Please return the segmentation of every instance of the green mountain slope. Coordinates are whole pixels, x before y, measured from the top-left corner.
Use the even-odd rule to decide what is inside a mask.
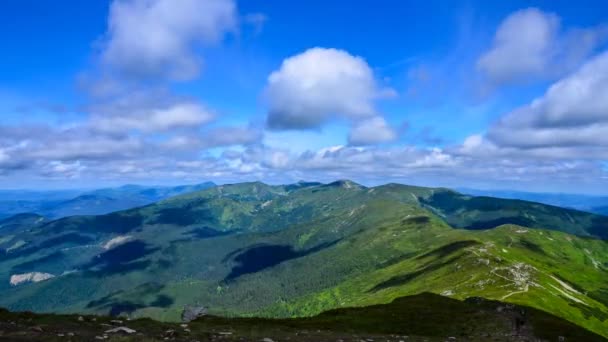
[[[421,201],[425,206],[443,218],[454,227],[469,229],[489,229],[504,224],[516,224],[529,227],[557,230],[583,236],[595,236],[608,240],[608,217],[596,215],[580,211],[520,200],[513,200],[488,197],[474,197],[465,195],[452,191],[447,190],[436,192]]]
[[[221,186],[170,198],[148,206],[100,216],[80,216],[25,225],[2,238],[0,259],[0,305],[15,310],[33,310],[41,312],[80,312],[153,317],[165,320],[178,320],[184,305],[205,305],[212,314],[224,315],[282,317],[314,315],[332,308],[388,303],[398,297],[425,292],[461,299],[476,296],[530,306],[553,314],[608,337],[608,243],[597,237],[606,237],[605,217],[529,202],[463,196],[448,190],[414,187],[396,184],[367,188],[349,181],[340,181],[328,184],[304,183],[283,186],[249,183]]]

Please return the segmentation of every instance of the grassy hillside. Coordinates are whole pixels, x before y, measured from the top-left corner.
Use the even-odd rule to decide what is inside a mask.
[[[503,199],[488,197],[474,197],[465,195],[449,190],[435,192],[430,196],[422,200],[423,205],[441,217],[448,223],[455,227],[474,230],[489,229],[505,224],[515,224],[535,228],[542,228],[561,231],[582,236],[593,236],[608,240],[608,217],[588,213],[571,209],[567,209],[528,201]]]
[[[564,320],[534,309],[475,298],[459,301],[428,293],[399,298],[388,304],[371,306],[363,308],[346,308],[329,311],[313,317],[296,319],[230,318],[206,316],[185,324],[162,323],[144,319],[128,321],[117,321],[108,317],[44,315],[0,311],[0,337],[16,341],[21,340],[53,341],[67,338],[72,341],[88,341],[96,339],[104,339],[112,341],[163,341],[168,339],[178,341],[211,340],[239,341],[244,340],[283,341],[356,341],[391,340],[428,341],[462,340],[473,341],[560,341],[607,341],[601,337]],[[131,333],[111,332],[118,327],[128,328]]]
[[[262,183],[245,183],[221,186],[173,197],[144,207],[98,216],[76,216],[53,221],[18,225],[2,238],[0,260],[0,304],[13,310],[33,310],[41,312],[114,314],[178,321],[184,305],[203,305],[216,315],[283,317],[314,315],[333,308],[389,303],[395,298],[425,292],[461,299],[476,296],[529,306],[549,312],[607,337],[608,311],[608,243],[597,237],[605,237],[608,230],[604,217],[530,202],[464,196],[448,190],[414,187],[396,184],[367,188],[349,181],[340,181],[328,184],[306,183],[273,187]],[[50,278],[36,283],[27,280],[34,277]]]

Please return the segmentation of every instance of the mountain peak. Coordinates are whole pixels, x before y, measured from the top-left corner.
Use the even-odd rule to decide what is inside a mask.
[[[331,187],[341,187],[346,189],[357,188],[355,189],[365,188],[365,187],[357,183],[347,179],[343,179],[345,180],[339,180],[326,184],[326,186]]]

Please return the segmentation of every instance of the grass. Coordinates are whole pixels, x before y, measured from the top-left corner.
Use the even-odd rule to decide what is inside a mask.
[[[605,341],[605,339],[559,318],[531,308],[507,305],[503,303],[478,299],[460,301],[428,293],[399,298],[388,304],[371,306],[363,308],[346,308],[328,311],[314,317],[293,319],[239,318],[225,318],[213,316],[205,316],[184,326],[173,323],[166,323],[145,319],[117,322],[106,316],[46,315],[0,311],[0,338],[15,340],[31,340],[46,341],[65,340],[67,335],[71,341],[86,341],[106,335],[109,341],[160,341],[168,339],[183,341],[220,339],[228,341],[272,339],[276,341],[288,340],[297,341],[354,341],[380,339],[407,339],[411,341],[443,341],[451,337],[471,341],[504,341],[541,339],[555,342],[560,336],[569,341]],[[114,326],[126,326],[137,331],[134,335],[122,336],[104,332]]]

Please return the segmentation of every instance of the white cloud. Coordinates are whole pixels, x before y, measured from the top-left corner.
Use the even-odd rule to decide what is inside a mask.
[[[31,143],[16,151],[14,154],[21,153],[20,158],[64,161],[91,160],[118,160],[128,158],[132,158],[144,151],[144,144],[140,139],[133,137],[118,137],[100,136],[87,133],[83,130],[80,134],[72,130],[61,130],[48,137],[38,140],[34,136]]]
[[[334,117],[343,117],[349,119],[360,119],[367,118],[377,115],[373,101],[387,92],[378,88],[372,70],[363,58],[351,55],[347,52],[342,50],[321,48],[317,47],[308,50],[300,54],[285,59],[280,68],[269,76],[265,94],[269,107],[267,124],[272,129],[304,129],[317,128]]]
[[[5,150],[0,148],[0,165],[1,165],[8,162],[10,160],[10,156],[8,154]]]
[[[606,27],[600,27],[588,29],[573,29],[563,33],[560,26],[560,18],[552,13],[547,13],[535,8],[529,8],[514,12],[505,19],[497,29],[491,49],[483,54],[477,61],[477,67],[492,84],[503,84],[529,81],[538,78],[550,78],[558,76],[575,68],[599,46],[606,39],[608,32]]]
[[[102,113],[95,116],[91,123],[94,128],[106,132],[120,132],[132,130],[139,130],[145,132],[151,132],[166,131],[179,128],[197,127],[209,122],[215,117],[211,111],[199,104],[191,102],[178,102],[172,104],[156,108],[152,107],[134,108],[117,113]]]
[[[238,20],[235,1],[230,0],[116,0],[111,5],[108,23],[107,40],[104,45],[101,57],[104,63],[125,75],[147,78],[165,77],[178,80],[190,79],[198,75],[201,62],[195,51],[198,45],[216,42],[227,32],[236,30]]]
[[[445,153],[442,149],[438,148],[433,148],[428,153],[424,155],[420,158],[412,162],[408,167],[416,168],[439,167],[446,168],[451,166],[455,166],[458,162],[449,154]]]
[[[488,130],[488,138],[500,146],[523,148],[562,148],[583,147],[587,148],[608,147],[608,51],[586,63],[577,71],[552,85],[542,97],[536,99],[529,104],[513,111],[502,118]]]
[[[203,141],[203,146],[208,147],[228,146],[239,145],[245,145],[258,142],[262,139],[263,135],[260,130],[250,127],[227,126],[225,127],[218,127],[205,132],[202,137]]]
[[[384,118],[378,116],[356,122],[351,131],[348,139],[350,144],[355,145],[367,145],[387,142],[392,141],[398,136],[393,129],[388,125]]]
[[[66,163],[59,161],[50,161],[43,169],[43,174],[49,177],[55,177],[63,179],[70,179],[75,178],[80,176],[81,172],[82,172],[87,168],[79,161],[72,162],[70,163]]]
[[[197,149],[203,149],[241,145],[246,145],[258,143],[263,138],[263,134],[261,130],[255,128],[242,126],[223,126],[210,129],[203,132],[196,131],[189,134],[182,134],[174,136],[163,143],[162,146],[171,149],[184,149],[188,150]]]
[[[507,82],[525,75],[543,73],[553,52],[553,46],[559,26],[559,19],[555,14],[545,13],[533,7],[515,12],[506,18],[499,27],[494,38],[494,43],[492,49],[479,58],[477,67],[498,83]]]

